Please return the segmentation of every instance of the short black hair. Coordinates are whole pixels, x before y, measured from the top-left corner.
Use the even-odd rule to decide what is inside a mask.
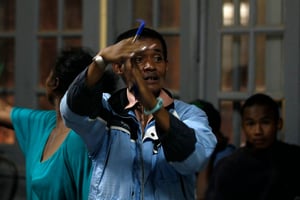
[[[142,38],[149,38],[158,39],[160,42],[162,46],[163,50],[163,55],[165,60],[167,60],[167,56],[168,52],[167,51],[167,47],[166,42],[162,35],[158,32],[150,28],[145,27],[142,32],[140,36]],[[139,28],[135,28],[124,32],[119,35],[116,40],[115,43],[117,43],[122,40],[132,37],[134,37],[138,29]]]
[[[264,106],[269,108],[273,111],[274,115],[274,117],[276,121],[280,119],[279,105],[274,99],[267,95],[262,93],[257,93],[246,99],[246,100],[242,106],[240,112],[241,116],[243,117],[244,112],[246,108],[256,105]]]

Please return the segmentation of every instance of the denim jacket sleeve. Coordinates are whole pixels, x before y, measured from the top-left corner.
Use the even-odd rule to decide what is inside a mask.
[[[164,152],[166,159],[170,162],[178,161],[179,162],[185,160],[195,149],[196,138],[195,135],[194,130],[190,128],[170,113],[170,129],[169,133],[163,134],[159,134],[162,132],[158,131],[158,133],[161,141],[164,148]]]
[[[178,101],[175,104],[175,109],[177,117],[171,114],[170,121],[171,128],[169,133],[164,137],[162,139],[162,144],[166,158],[175,168],[183,174],[188,174],[197,171],[201,169],[205,166],[215,147],[217,142],[216,138],[208,124],[207,118],[204,112],[193,106]]]
[[[75,113],[79,115],[86,116],[88,116],[93,119],[98,115],[100,110],[101,110],[101,104],[103,85],[101,80],[92,88],[87,88],[85,84],[87,69],[86,69],[75,79],[71,85],[68,90],[67,97],[67,103],[70,109]]]

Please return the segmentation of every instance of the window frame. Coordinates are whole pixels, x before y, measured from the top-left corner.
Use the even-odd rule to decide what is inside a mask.
[[[181,32],[182,36],[181,65],[181,87],[180,94],[181,98],[187,101],[197,98],[202,98],[212,102],[217,108],[221,108],[219,104],[221,100],[242,101],[255,91],[255,82],[253,82],[254,70],[249,74],[250,86],[246,93],[236,92],[225,93],[220,91],[219,86],[220,81],[221,45],[221,37],[223,33],[231,31],[230,28],[222,31],[221,24],[221,12],[216,12],[217,10],[221,11],[222,0],[213,1],[205,0],[201,0],[197,2],[189,1],[182,5],[182,20]],[[300,80],[299,76],[300,72],[299,61],[299,13],[300,3],[296,1],[283,0],[283,20],[283,27],[254,29],[250,31],[250,61],[249,65],[253,68],[254,64],[252,60],[254,52],[255,33],[263,31],[270,33],[283,33],[283,55],[284,87],[279,94],[273,94],[270,90],[271,95],[279,99],[283,99],[282,115],[285,123],[282,139],[287,142],[300,144],[300,122],[299,106],[300,98]],[[241,135],[239,114],[236,109],[233,114],[232,123],[233,130],[234,144],[241,145]],[[251,7],[255,5],[256,0],[251,1]],[[250,17],[254,14],[250,12]],[[267,76],[272,78],[272,74]],[[271,70],[270,74],[274,73]]]

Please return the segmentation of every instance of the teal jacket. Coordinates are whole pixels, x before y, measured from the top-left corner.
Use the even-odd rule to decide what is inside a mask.
[[[14,107],[11,113],[11,117],[17,140],[21,149],[24,154],[26,163],[26,195],[28,200],[48,200],[61,199],[84,200],[88,198],[90,179],[90,174],[92,163],[88,156],[88,151],[80,136],[72,131],[70,132],[56,152],[46,160],[42,161],[42,157],[45,146],[51,132],[56,125],[56,111],[45,111]]]

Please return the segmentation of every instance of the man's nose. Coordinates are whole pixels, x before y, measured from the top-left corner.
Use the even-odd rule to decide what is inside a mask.
[[[144,68],[142,69],[147,70],[151,70],[149,69],[153,70],[154,68],[154,64],[151,60],[147,59],[144,65]]]
[[[254,127],[255,134],[259,134],[262,133],[262,127],[260,123],[257,123]]]

